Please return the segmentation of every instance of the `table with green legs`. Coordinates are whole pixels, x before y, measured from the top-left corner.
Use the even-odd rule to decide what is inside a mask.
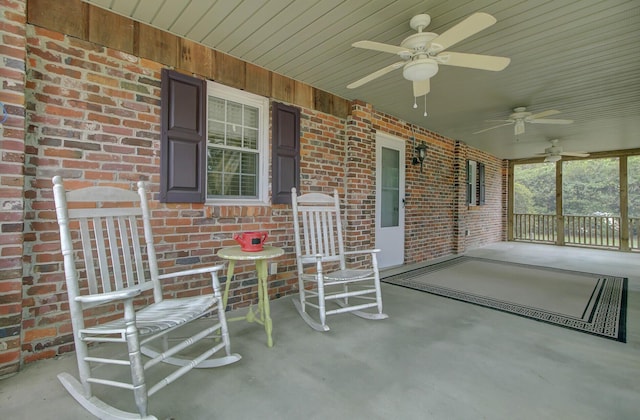
[[[264,246],[262,251],[251,252],[242,250],[240,246],[232,246],[220,249],[217,254],[221,258],[228,260],[227,280],[223,297],[223,304],[226,309],[229,294],[230,284],[234,274],[235,261],[255,261],[258,283],[258,309],[256,314],[251,306],[247,314],[241,317],[228,318],[227,321],[245,320],[249,322],[255,322],[264,325],[265,330],[267,337],[267,346],[273,347],[272,334],[272,321],[270,315],[269,297],[267,284],[268,274],[267,260],[283,255],[285,251],[281,248],[272,246]]]

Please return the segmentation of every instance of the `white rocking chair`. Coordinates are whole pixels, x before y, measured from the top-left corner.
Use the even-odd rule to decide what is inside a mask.
[[[310,327],[319,331],[329,331],[326,321],[328,315],[350,312],[362,318],[378,320],[389,318],[382,311],[382,301],[379,274],[376,256],[378,249],[344,252],[340,207],[338,193],[334,189],[334,196],[318,193],[311,193],[297,196],[296,189],[292,188],[292,198],[296,256],[299,285],[299,296],[293,300],[297,310]],[[346,256],[370,255],[369,266],[365,268],[347,268]],[[310,316],[307,311],[308,307],[318,309],[319,322]],[[336,302],[336,309],[327,310],[326,302]],[[364,311],[373,307],[375,311]]]
[[[89,187],[66,192],[61,178],[57,175],[52,182],[60,236],[79,375],[79,380],[67,373],[58,374],[58,378],[73,397],[96,417],[109,419],[156,418],[148,414],[148,397],[152,395],[195,367],[203,368],[223,366],[240,360],[240,355],[230,353],[230,341],[220,291],[218,272],[223,265],[159,275],[151,228],[150,214],[143,182],[138,182],[138,192],[107,186]],[[214,294],[176,299],[164,299],[160,281],[171,278],[211,273]],[[91,387],[93,383],[132,390],[138,413],[127,412],[112,406],[94,396]],[[218,314],[202,321],[208,321],[205,328],[169,347],[168,333],[194,320],[214,313]],[[120,356],[108,357],[89,356],[91,343],[123,343]],[[146,379],[147,371],[161,362],[175,366],[169,374],[151,386]],[[204,338],[212,339],[210,345],[198,347],[199,355],[186,357],[183,351]],[[131,368],[123,383],[114,371],[118,366]],[[114,319],[111,313],[116,308],[123,308],[122,316]],[[111,366],[98,377],[98,367],[104,364]],[[153,340],[160,346],[159,351],[149,346]],[[139,310],[140,302],[154,301]],[[100,322],[106,311],[109,315],[107,322]],[[149,290],[153,290],[153,296],[142,293]],[[98,346],[91,346],[93,355]],[[224,354],[213,357],[218,351]],[[142,353],[150,358],[143,360]]]

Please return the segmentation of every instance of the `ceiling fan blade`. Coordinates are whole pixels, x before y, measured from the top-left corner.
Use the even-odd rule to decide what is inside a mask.
[[[415,97],[422,96],[428,94],[430,91],[430,81],[431,80],[427,79],[423,81],[413,81],[413,93]]]
[[[507,67],[510,62],[510,58],[475,54],[452,52],[448,52],[441,55],[437,56],[439,64],[470,68],[493,71],[500,71]]]
[[[471,133],[473,134],[477,134],[485,132],[491,130],[501,127],[513,124],[513,121],[510,121],[510,122],[491,127],[478,131]]]
[[[401,62],[397,62],[390,65],[368,75],[348,85],[347,84],[347,88],[352,89],[356,88],[364,84],[384,75],[390,72],[403,66],[405,64],[402,60]]]
[[[560,114],[561,112],[557,110],[547,110],[536,114],[530,115],[530,116],[526,118],[530,120],[534,119],[538,119],[546,117],[553,115]]]
[[[527,122],[537,124],[570,124],[574,122],[573,120],[563,119],[527,119]]]
[[[352,44],[353,47],[367,49],[376,51],[389,53],[396,54],[404,53],[406,52],[411,53],[412,51],[406,48],[398,46],[371,41],[359,41]]]
[[[583,157],[587,157],[591,154],[587,153],[581,152],[562,152],[559,154],[564,156]]]
[[[429,50],[435,53],[444,50],[457,43],[491,26],[497,22],[495,18],[487,13],[479,12],[468,17],[462,21],[432,40]]]

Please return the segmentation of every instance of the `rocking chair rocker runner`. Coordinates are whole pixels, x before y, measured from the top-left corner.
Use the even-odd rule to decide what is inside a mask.
[[[139,418],[156,419],[148,413],[148,398],[193,368],[218,367],[239,361],[241,357],[230,352],[230,342],[218,277],[223,265],[159,275],[151,228],[150,214],[143,182],[139,182],[137,192],[112,187],[96,186],[66,192],[61,178],[57,175],[53,180],[53,189],[60,236],[79,375],[79,380],[67,373],[62,373],[57,377],[74,398],[91,413],[100,418],[121,419]],[[213,294],[209,295],[174,299],[164,299],[160,280],[210,273],[213,285]],[[132,390],[138,413],[127,412],[111,406],[94,396],[91,387],[93,383]],[[197,319],[216,313],[197,324],[202,330],[170,347],[168,333]],[[89,356],[90,343],[125,343],[120,356],[108,357]],[[162,362],[175,366],[173,371],[153,385],[147,383],[146,375],[148,370]],[[100,323],[100,314],[118,307],[124,308],[121,317]],[[130,368],[131,383],[112,378],[118,366]],[[205,338],[211,339],[211,345],[197,346],[199,354],[195,356],[185,350]],[[137,304],[151,299],[153,303],[140,309],[134,308],[134,299]],[[101,364],[107,364],[113,368],[102,370],[103,375],[98,378],[99,369],[94,369]],[[149,346],[152,341],[161,347],[159,351]],[[153,290],[153,297],[141,295],[148,290]],[[142,353],[150,358],[143,361]],[[211,357],[221,351],[221,356]],[[202,329],[205,320],[208,324]]]
[[[351,251],[344,250],[340,208],[338,193],[334,189],[334,196],[318,193],[311,193],[297,196],[296,189],[292,188],[292,199],[297,267],[299,283],[299,296],[293,300],[297,310],[310,327],[319,331],[329,331],[326,321],[328,315],[350,312],[362,318],[378,320],[388,318],[382,311],[382,301],[379,274],[376,255],[378,249]],[[367,268],[347,268],[346,257],[357,256],[369,255]],[[308,307],[318,310],[319,322],[308,313]],[[335,302],[337,309],[327,309],[327,302]],[[375,311],[364,311],[372,307]]]

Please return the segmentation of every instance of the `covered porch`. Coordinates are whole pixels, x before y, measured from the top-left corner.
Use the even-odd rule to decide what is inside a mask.
[[[627,343],[621,343],[470,304],[383,283],[385,311],[391,316],[388,320],[372,323],[347,314],[333,318],[331,332],[321,335],[306,326],[296,312],[289,296],[272,301],[275,346],[266,348],[262,329],[250,324],[234,323],[230,325],[233,350],[244,356],[242,362],[214,371],[198,369],[152,399],[151,410],[159,418],[194,419],[216,418],[311,419],[447,418],[536,419],[544,418],[585,419],[635,418],[638,409],[637,396],[640,389],[640,365],[638,361],[640,346],[640,259],[634,253],[512,242],[500,242],[468,251],[466,255],[566,269],[628,277]],[[74,355],[70,353],[57,358],[28,364],[22,371],[0,383],[0,404],[5,418],[46,418],[87,419],[91,416],[70,397],[55,378],[60,371],[75,371]],[[122,396],[115,390],[109,397],[118,400]],[[122,398],[131,398],[123,390]]]

